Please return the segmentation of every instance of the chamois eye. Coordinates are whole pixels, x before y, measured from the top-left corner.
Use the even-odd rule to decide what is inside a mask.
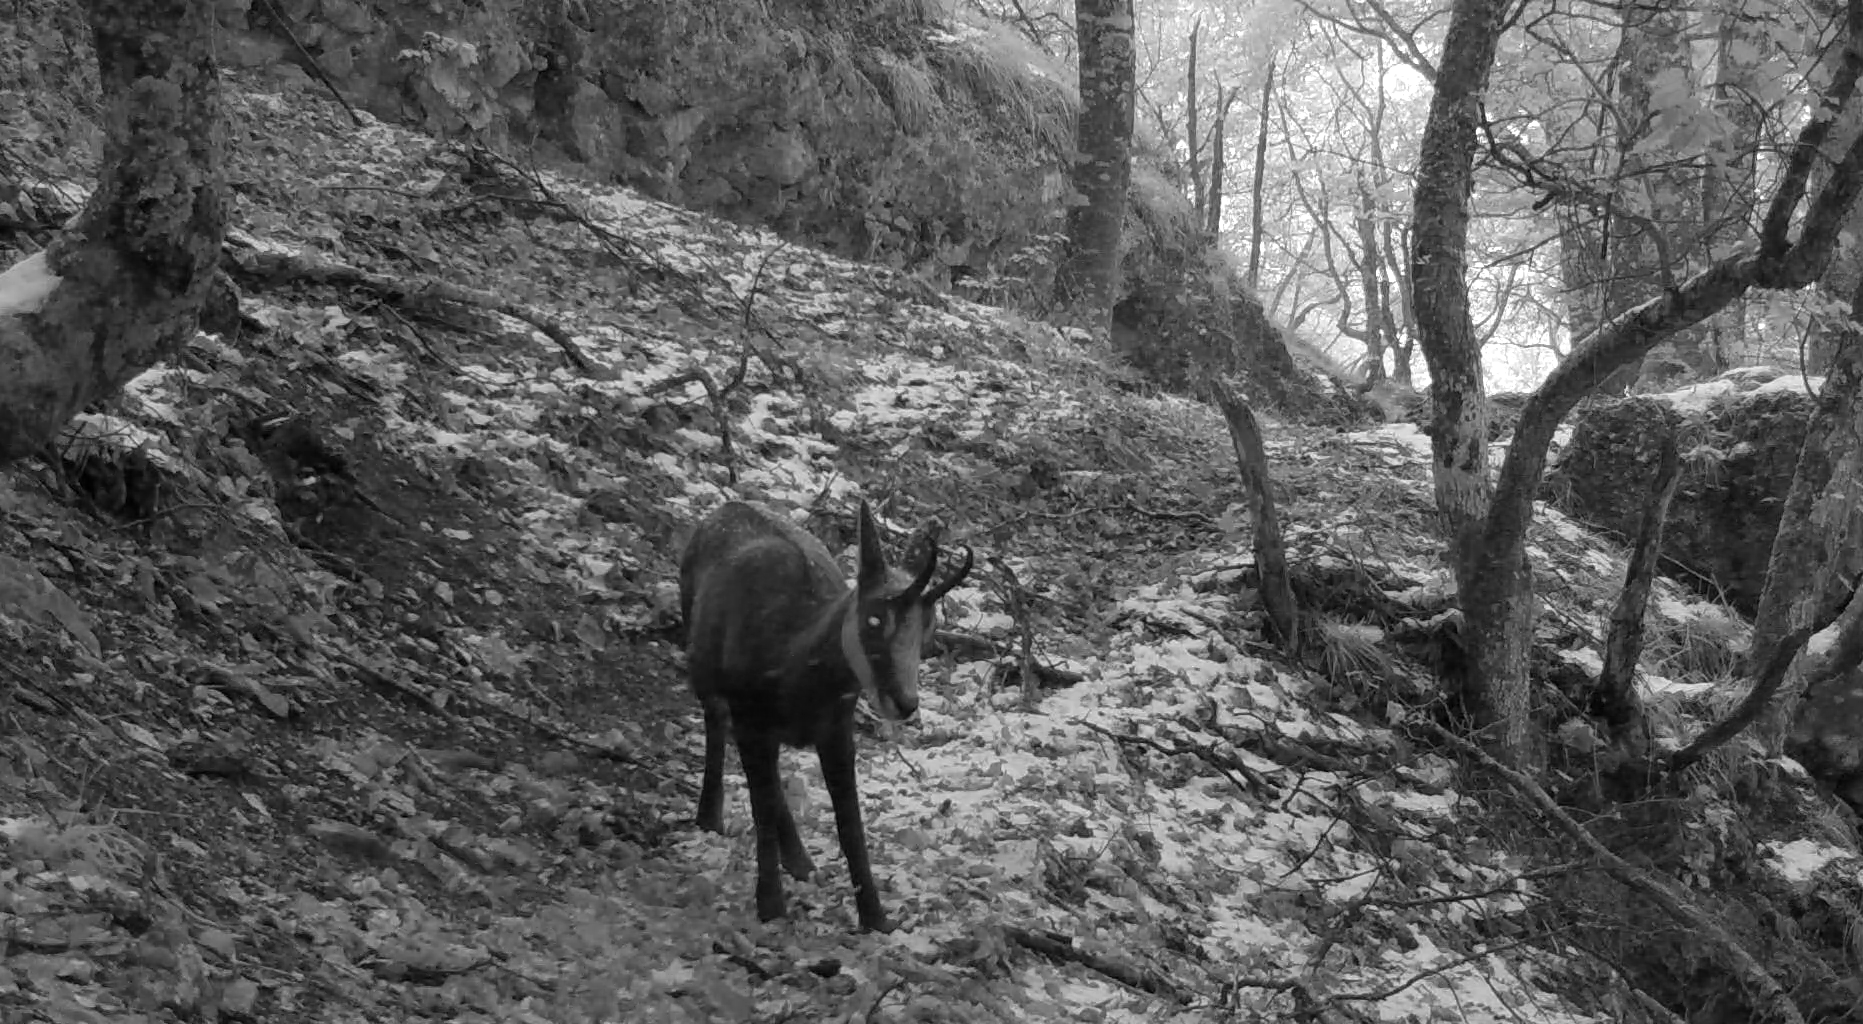
[[[881,624],[880,618],[876,616],[870,616],[867,620],[867,625],[871,628],[878,628]]]

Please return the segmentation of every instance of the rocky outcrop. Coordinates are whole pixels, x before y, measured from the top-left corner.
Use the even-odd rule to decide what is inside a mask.
[[[1572,434],[1543,488],[1548,500],[1565,511],[1628,538],[1634,536],[1646,505],[1649,483],[1657,465],[1663,425],[1670,410],[1681,415],[1683,474],[1664,535],[1663,554],[1685,569],[1680,578],[1750,614],[1756,612],[1772,544],[1813,407],[1802,381],[1775,370],[1738,370],[1684,392],[1594,402],[1576,414]]]
[[[1863,814],[1863,670],[1853,670],[1811,691],[1800,706],[1787,743],[1787,751],[1816,778],[1831,787],[1835,794],[1859,814]]]
[[[1241,377],[1249,396],[1310,422],[1351,423],[1364,414],[1349,392],[1323,385],[1317,377],[1299,370],[1283,340],[1283,329],[1267,315],[1259,299],[1238,284],[1228,295],[1213,294],[1206,276],[1191,275],[1182,287],[1168,288],[1138,284],[1114,307],[1111,338],[1118,354],[1154,381],[1170,389],[1201,395],[1211,376]]]
[[[254,67],[291,63],[332,80],[348,101],[381,117],[442,133],[508,140],[550,151],[671,202],[750,222],[847,254],[954,275],[984,276],[1059,222],[1074,104],[1067,82],[1038,68],[1038,59],[1006,49],[997,36],[930,23],[915,5],[822,5],[736,0],[690,4],[591,4],[575,0],[437,0],[420,4],[369,4],[353,0],[229,0],[219,5],[229,62]]]

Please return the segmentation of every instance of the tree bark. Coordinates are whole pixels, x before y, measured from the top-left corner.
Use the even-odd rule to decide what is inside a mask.
[[[1135,99],[1135,23],[1132,0],[1079,0],[1075,23],[1079,47],[1079,89],[1083,105],[1078,124],[1073,186],[1080,199],[1069,215],[1069,257],[1059,276],[1063,299],[1084,304],[1100,323],[1108,325],[1119,282],[1120,244],[1130,172],[1130,151]]]
[[[98,60],[104,137],[100,179],[81,214],[44,250],[0,274],[0,465],[40,449],[85,405],[112,392],[186,343],[197,330],[199,312],[210,288],[225,226],[220,100],[213,56],[214,5],[188,0],[86,0]]]
[[[1433,480],[1437,507],[1444,518],[1466,615],[1472,615],[1474,597],[1468,591],[1481,547],[1481,521],[1491,501],[1486,461],[1487,414],[1480,359],[1469,310],[1466,253],[1477,125],[1503,22],[1502,0],[1455,0],[1419,155],[1414,193],[1412,276],[1420,339],[1431,375]],[[1524,673],[1525,652],[1477,642],[1472,647],[1470,706],[1478,728],[1499,731],[1488,738],[1502,760],[1517,765],[1527,760],[1526,699],[1524,685],[1515,692],[1505,682]],[[1493,567],[1507,575],[1503,593],[1530,590],[1520,579],[1524,555],[1513,560],[1502,559]],[[1495,659],[1518,659],[1522,671],[1513,673]],[[1503,622],[1520,617],[1510,611]]]

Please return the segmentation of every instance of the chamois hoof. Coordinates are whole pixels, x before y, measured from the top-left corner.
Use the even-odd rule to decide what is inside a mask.
[[[804,859],[798,863],[785,864],[785,869],[790,876],[799,881],[806,881],[810,879],[815,871],[811,860]]]
[[[861,930],[883,934],[894,932],[896,925],[883,915],[874,920],[861,919]]]
[[[759,898],[757,902],[758,916],[760,921],[765,923],[786,917],[786,901],[779,895],[773,899]]]

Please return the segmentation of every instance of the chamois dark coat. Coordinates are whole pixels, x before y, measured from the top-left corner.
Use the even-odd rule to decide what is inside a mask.
[[[871,930],[890,930],[872,875],[860,813],[854,764],[853,714],[863,692],[876,712],[896,720],[916,713],[919,657],[938,599],[967,575],[972,562],[968,548],[958,570],[928,589],[939,556],[935,536],[922,537],[926,557],[914,576],[888,566],[870,508],[862,502],[859,527],[860,564],[853,590],[823,543],[776,512],[748,502],[729,502],[706,518],[689,542],[681,562],[681,611],[686,624],[689,677],[705,718],[706,760],[697,817],[699,827],[722,832],[722,778],[726,729],[734,734],[746,775],[757,840],[756,908],[763,921],[784,916],[786,907],[779,867],[803,879],[813,870],[782,792],[778,766],[781,745],[816,749],[833,804],[839,838],[854,883],[859,923]]]

